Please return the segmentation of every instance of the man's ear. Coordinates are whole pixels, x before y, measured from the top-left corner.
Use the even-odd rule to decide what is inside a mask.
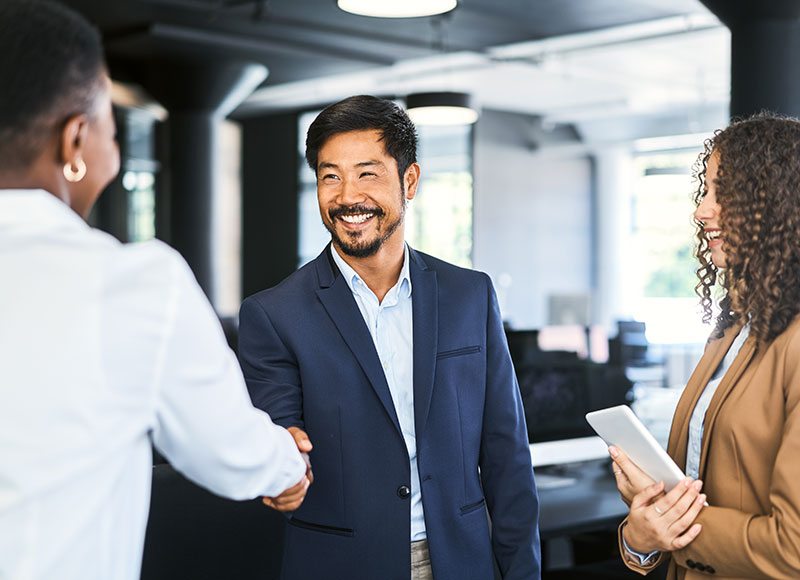
[[[87,114],[80,114],[72,117],[66,122],[61,132],[60,145],[60,151],[61,157],[59,161],[63,164],[68,164],[75,165],[79,160],[82,161],[89,125]]]
[[[412,200],[416,194],[421,172],[420,167],[418,163],[412,163],[405,172],[404,178],[406,195],[407,200]]]

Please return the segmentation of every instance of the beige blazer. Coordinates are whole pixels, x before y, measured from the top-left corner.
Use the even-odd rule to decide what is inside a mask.
[[[800,579],[800,321],[800,316],[769,345],[757,348],[753,336],[747,339],[715,392],[706,415],[699,472],[709,504],[697,517],[703,528],[696,539],[684,549],[662,555],[650,566],[641,566],[622,555],[628,566],[644,575],[666,559],[670,559],[668,580],[692,580],[701,578],[738,579]],[[710,341],[676,408],[667,450],[679,466],[685,466],[689,421],[698,399],[740,329],[729,328],[722,338]]]

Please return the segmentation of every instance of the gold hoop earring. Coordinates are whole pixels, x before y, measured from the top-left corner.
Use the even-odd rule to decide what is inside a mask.
[[[63,168],[63,173],[66,180],[72,183],[80,182],[85,176],[87,169],[85,162],[80,158],[78,158],[75,163],[75,168],[74,170],[71,163],[66,163]]]

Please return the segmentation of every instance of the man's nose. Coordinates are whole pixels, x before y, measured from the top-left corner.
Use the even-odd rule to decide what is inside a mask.
[[[339,203],[342,205],[350,205],[364,201],[365,197],[358,184],[358,183],[350,179],[344,179],[339,194]]]

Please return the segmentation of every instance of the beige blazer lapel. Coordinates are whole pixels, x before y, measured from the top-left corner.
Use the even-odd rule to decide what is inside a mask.
[[[741,325],[734,325],[726,330],[721,338],[711,340],[691,376],[677,406],[673,419],[668,444],[668,453],[682,470],[685,470],[690,418],[693,411],[703,391],[741,329]],[[726,383],[730,373],[726,373]],[[704,446],[708,439],[704,436]]]
[[[756,347],[757,342],[754,336],[748,336],[714,394],[707,410],[704,423],[704,431],[699,468],[699,475],[703,477],[711,437],[709,435],[713,429],[715,421],[724,402],[734,387],[740,380],[754,356],[757,358],[763,355],[763,348],[759,354]]]

